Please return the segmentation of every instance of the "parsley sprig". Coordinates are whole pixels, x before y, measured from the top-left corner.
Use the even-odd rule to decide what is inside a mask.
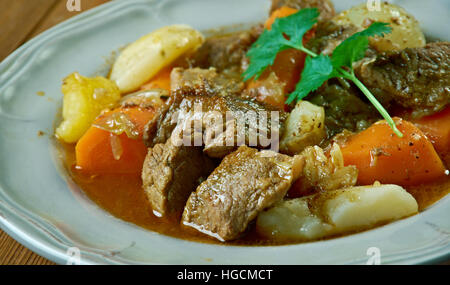
[[[243,75],[244,82],[252,78],[258,79],[267,67],[273,64],[278,53],[289,48],[293,48],[304,52],[308,55],[305,60],[305,64],[301,76],[301,80],[297,83],[296,88],[288,97],[286,104],[303,99],[311,92],[319,88],[327,80],[338,77],[350,80],[357,86],[380,113],[394,131],[399,137],[403,136],[386,110],[360,80],[354,75],[353,63],[362,59],[369,45],[369,37],[378,36],[383,36],[391,32],[392,30],[387,23],[376,22],[372,24],[366,29],[352,35],[335,48],[331,57],[323,54],[318,55],[303,46],[303,37],[307,31],[309,31],[317,21],[320,12],[315,8],[307,8],[287,17],[280,18],[276,19],[272,25],[271,30],[265,30],[247,53],[250,63]]]

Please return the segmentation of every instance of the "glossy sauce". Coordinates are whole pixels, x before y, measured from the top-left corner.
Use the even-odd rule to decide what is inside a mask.
[[[160,218],[153,215],[151,207],[142,188],[142,181],[139,175],[120,175],[116,174],[100,175],[88,175],[75,168],[75,154],[74,145],[70,145],[64,144],[65,165],[69,173],[78,186],[85,192],[87,196],[102,208],[118,218],[130,222],[147,229],[153,231],[166,235],[178,238],[200,242],[224,244],[191,228],[181,225],[179,221],[179,216],[175,216],[166,218]],[[405,188],[415,197],[419,205],[419,211],[422,211],[449,193],[450,189],[450,176],[435,182],[423,185],[409,187]],[[258,234],[254,228],[254,225],[250,225],[246,233],[240,239],[230,242],[224,243],[231,245],[279,245],[289,243],[285,241],[281,242],[263,237]]]

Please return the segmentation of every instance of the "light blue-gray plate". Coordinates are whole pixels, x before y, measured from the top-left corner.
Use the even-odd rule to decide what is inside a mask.
[[[110,2],[73,18],[47,31],[25,44],[0,64],[0,227],[27,247],[49,259],[63,264],[70,260],[71,254],[67,254],[68,248],[77,247],[81,252],[81,263],[86,264],[342,264],[365,264],[371,256],[367,254],[369,247],[379,247],[382,264],[411,264],[436,262],[450,258],[450,197],[445,198],[418,215],[366,232],[336,239],[295,245],[270,247],[248,247],[226,246],[197,243],[173,238],[149,231],[111,216],[88,199],[83,193],[61,170],[61,163],[52,135],[55,120],[61,105],[61,81],[68,74],[77,71],[84,75],[93,75],[104,69],[106,59],[112,52],[159,27],[171,24],[188,24],[203,31],[224,26],[248,25],[266,19],[269,6],[269,0],[188,0],[174,1],[127,0]],[[448,0],[420,1],[396,1],[419,19],[426,34],[446,40],[450,39],[448,26],[449,4]],[[334,0],[337,9],[341,10],[365,1]],[[44,91],[46,96],[36,96],[38,91]],[[38,137],[38,131],[44,131],[47,135]]]

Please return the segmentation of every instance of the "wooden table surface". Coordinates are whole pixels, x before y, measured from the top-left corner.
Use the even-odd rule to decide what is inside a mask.
[[[84,11],[109,1],[110,0],[80,0],[81,6],[81,12],[69,12],[66,7],[67,0],[0,0],[0,62],[21,45],[42,32],[63,21]],[[4,232],[0,230],[0,265],[49,265],[54,263],[29,250],[10,237]]]

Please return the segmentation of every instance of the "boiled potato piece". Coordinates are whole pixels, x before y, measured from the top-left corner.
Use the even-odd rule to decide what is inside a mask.
[[[413,16],[400,7],[396,5],[385,2],[380,4],[380,11],[369,11],[366,3],[353,7],[338,14],[333,20],[340,25],[345,25],[352,24],[360,30],[367,28],[371,23],[376,21],[389,23],[392,29],[392,33],[382,37],[371,38],[371,45],[379,51],[402,50],[406,48],[423,47],[425,44],[425,38],[420,28],[419,23]]]
[[[377,183],[372,186],[361,186],[320,193],[313,195],[281,202],[272,208],[259,214],[257,221],[257,231],[265,236],[282,240],[310,240],[368,229],[382,223],[400,219],[418,213],[418,205],[415,199],[405,190],[401,187],[396,185],[381,185]]]
[[[325,118],[325,113],[323,108],[306,101],[300,100],[290,114],[286,122],[286,128],[280,142],[280,150],[285,153],[293,155],[299,153],[308,146],[319,144],[325,137],[325,126],[324,122]]]
[[[320,217],[311,212],[308,205],[308,200],[303,198],[288,200],[278,204],[267,211],[260,213],[257,218],[256,228],[259,233],[269,238],[274,238],[280,240],[300,241],[317,239],[322,237],[333,230],[333,226],[324,222]]]
[[[178,58],[184,54],[190,53],[196,50],[203,43],[204,38],[201,33],[186,25],[173,25],[161,28],[139,39],[125,48],[119,56],[113,66],[110,78],[115,81],[122,93],[133,91],[149,80],[159,71],[164,67],[169,65]]]
[[[84,77],[77,73],[73,73],[63,80],[62,93],[64,94],[62,115],[63,121],[56,130],[56,136],[60,139],[68,143],[73,143],[78,141],[91,125],[95,118],[99,115],[102,110],[110,108],[120,99],[120,92],[115,83],[103,77],[88,78]]]

